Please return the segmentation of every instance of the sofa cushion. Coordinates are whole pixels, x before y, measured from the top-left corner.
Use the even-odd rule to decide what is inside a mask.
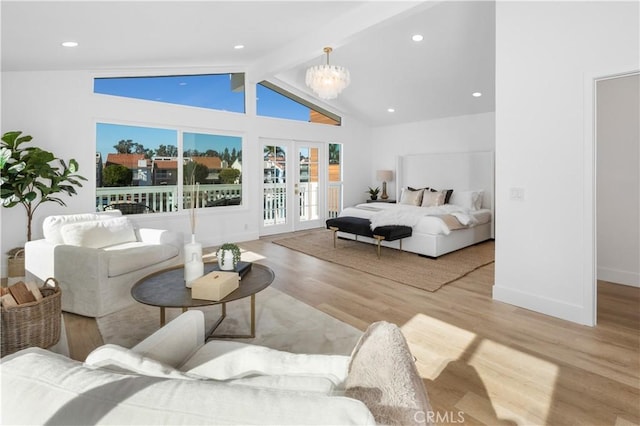
[[[85,365],[103,368],[117,372],[134,373],[156,377],[184,379],[192,379],[194,378],[168,365],[118,345],[112,344],[106,344],[97,348],[88,355],[85,361]]]
[[[274,389],[294,391],[298,391],[308,393],[316,393],[326,395],[331,395],[335,387],[332,381],[325,377],[294,375],[261,375],[225,381],[231,385],[238,385],[268,389]]]
[[[176,256],[179,254],[179,249],[174,246],[166,244],[151,244],[140,242],[131,242],[103,248],[109,255],[108,265],[108,277],[115,277],[163,262]]]
[[[336,387],[342,387],[350,357],[335,355],[295,354],[264,347],[237,342],[221,341],[215,340],[203,345],[188,361],[178,368],[189,373],[218,380],[226,380],[261,375],[293,375],[323,377],[330,380]]]
[[[93,213],[64,215],[55,215],[46,217],[43,222],[43,234],[45,239],[52,244],[65,244],[61,233],[61,229],[64,225],[83,222],[98,220],[122,215],[120,211],[115,212],[105,213]]]
[[[308,393],[235,386],[208,380],[183,380],[114,373],[107,370],[91,368],[80,363],[39,348],[32,348],[3,358],[0,366],[2,399],[1,424],[125,424],[129,425],[172,424],[309,424],[340,424],[372,425],[376,422],[365,405],[354,399]]]
[[[61,228],[61,232],[64,244],[89,248],[101,248],[129,242],[136,241],[136,235],[132,224],[127,217],[116,217],[104,220],[97,220],[66,224]]]
[[[427,425],[431,416],[431,409],[424,385],[415,365],[414,360],[402,332],[396,325],[381,321],[371,324],[354,349],[349,367],[345,395],[363,401],[371,411],[378,424],[393,425]]]

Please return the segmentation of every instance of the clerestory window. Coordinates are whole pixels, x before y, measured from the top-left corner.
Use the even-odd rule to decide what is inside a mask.
[[[229,73],[223,74],[156,76],[94,78],[94,93],[174,104],[225,111],[240,113],[245,113],[244,73]]]
[[[261,116],[288,119],[316,123],[339,126],[341,125],[341,117],[324,109],[293,94],[267,81],[263,81],[258,84],[256,89],[257,97],[257,115]]]

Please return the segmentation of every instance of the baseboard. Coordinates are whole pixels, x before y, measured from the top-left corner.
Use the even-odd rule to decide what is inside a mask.
[[[537,312],[580,324],[591,326],[595,326],[590,320],[592,313],[587,311],[585,307],[539,296],[534,294],[527,293],[504,287],[493,286],[493,299]]]
[[[602,267],[599,266],[597,269],[597,279],[614,283],[636,287],[640,287],[640,273],[634,272],[625,271]]]

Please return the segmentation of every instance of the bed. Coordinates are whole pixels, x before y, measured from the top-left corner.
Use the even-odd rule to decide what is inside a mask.
[[[371,219],[372,226],[395,225],[412,226],[412,236],[402,240],[402,249],[430,257],[436,257],[490,239],[494,237],[494,152],[479,152],[428,154],[416,154],[397,157],[396,184],[397,203],[367,203],[345,208],[338,216],[351,216]],[[383,246],[400,249],[399,241],[388,242],[382,241]],[[357,240],[377,244],[376,239],[359,236]],[[354,240],[355,235],[339,232],[338,236]],[[419,203],[415,198],[422,189]],[[445,190],[453,190],[449,195]],[[447,204],[441,204],[446,198]]]

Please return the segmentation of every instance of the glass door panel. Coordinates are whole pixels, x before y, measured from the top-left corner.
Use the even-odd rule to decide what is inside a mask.
[[[324,226],[325,194],[326,190],[325,186],[327,163],[324,153],[324,148],[322,144],[316,143],[270,140],[264,139],[263,144],[263,220],[261,228],[261,235],[269,235]]]
[[[287,155],[288,147],[285,145],[264,145],[263,150],[264,155],[263,164],[263,197],[264,203],[263,212],[264,216],[263,221],[264,228],[270,227],[286,225],[287,221],[288,204],[287,189]]]
[[[297,164],[295,188],[294,192],[298,200],[295,207],[297,207],[295,229],[307,229],[315,227],[322,226],[322,209],[324,194],[324,173],[323,173],[325,162],[321,162],[322,145],[315,143],[308,143],[296,142],[296,149],[298,161]]]

